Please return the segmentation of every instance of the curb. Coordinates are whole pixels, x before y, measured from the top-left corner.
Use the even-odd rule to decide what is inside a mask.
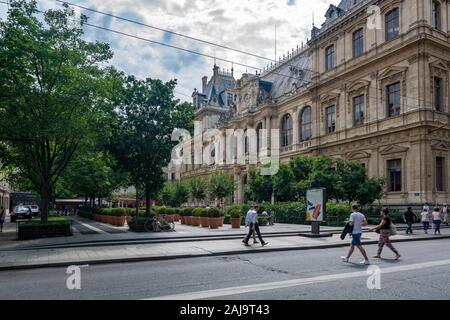
[[[127,258],[107,259],[78,261],[71,261],[39,264],[6,266],[0,267],[0,271],[7,271],[24,270],[50,268],[65,267],[73,265],[101,265],[121,263],[131,263],[155,261],[160,261],[182,259],[198,258],[207,257],[226,256],[244,254],[258,254],[271,252],[296,251],[301,251],[325,249],[335,248],[348,247],[349,243],[347,241],[342,243],[316,246],[318,245],[300,247],[274,248],[266,247],[261,249],[249,251],[250,250],[240,250],[220,252],[214,252],[202,254],[195,254],[166,256],[146,257],[133,257]],[[432,241],[444,239],[450,239],[450,234],[449,236],[409,239],[400,239],[390,241],[394,243],[428,241]],[[362,242],[363,245],[369,245],[378,244],[378,240],[372,240],[368,241]]]
[[[183,236],[177,237],[151,238],[136,238],[112,240],[95,240],[89,241],[68,243],[52,244],[38,246],[9,249],[5,249],[2,251],[26,251],[33,250],[54,249],[77,248],[109,246],[135,245],[144,244],[178,243],[189,242],[216,241],[241,239],[248,232],[243,232],[242,234],[218,235]],[[270,232],[264,233],[264,237],[269,238],[296,236],[300,236],[304,234],[310,234],[310,231],[289,231],[285,232]],[[337,229],[322,230],[323,233],[341,234],[342,229],[335,228]],[[407,230],[404,227],[399,227],[396,229],[400,232]],[[412,229],[415,230],[422,230],[422,227],[417,226]],[[362,231],[368,232],[367,228]],[[443,229],[450,228],[450,227],[443,227]]]

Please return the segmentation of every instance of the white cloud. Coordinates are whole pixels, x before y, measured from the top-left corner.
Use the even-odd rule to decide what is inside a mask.
[[[75,3],[131,19],[135,19],[148,24],[228,46],[270,58],[274,58],[274,29],[277,24],[278,55],[282,55],[308,38],[314,13],[317,26],[323,22],[325,12],[330,4],[338,4],[340,0],[295,0],[278,1],[272,0],[229,0],[225,1],[213,0],[93,0],[70,0]],[[107,32],[86,27],[85,33],[88,39],[109,42],[115,54],[112,63],[126,72],[135,74],[139,77],[161,78],[166,81],[174,78],[178,78],[177,96],[181,99],[190,101],[189,97],[195,87],[201,87],[201,76],[210,75],[214,61],[186,53]],[[262,68],[266,65],[267,61],[259,59],[174,36],[168,36],[162,32],[125,22],[112,19],[90,12],[85,12],[91,18],[90,23],[105,26],[141,37],[165,42],[188,49]],[[41,9],[59,7],[55,0],[39,0],[38,4]],[[245,72],[245,68],[235,66],[237,77]],[[5,5],[0,5],[0,19],[5,17]],[[230,69],[232,65],[217,61],[220,67]]]

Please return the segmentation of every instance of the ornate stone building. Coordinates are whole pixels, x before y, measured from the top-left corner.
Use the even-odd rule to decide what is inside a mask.
[[[314,27],[307,45],[288,53],[280,61],[265,68],[263,73],[252,75],[246,74],[236,82],[235,89],[228,88],[234,100],[224,116],[210,117],[217,110],[199,102],[200,97],[204,102],[205,84],[202,95],[194,91],[194,103],[198,107],[197,120],[202,121],[205,128],[211,128],[213,122],[217,129],[223,132],[227,129],[280,129],[280,155],[282,163],[297,155],[317,156],[322,154],[360,162],[365,165],[370,176],[386,178],[386,195],[380,203],[394,205],[450,202],[449,172],[450,168],[450,127],[449,123],[450,101],[449,89],[450,51],[449,33],[450,29],[450,0],[344,0],[338,7],[331,5],[326,14],[326,21],[320,28]],[[253,165],[213,163],[209,165],[182,165],[179,174],[182,179],[210,174],[216,170],[224,170],[233,173],[238,187],[232,201],[241,203],[244,199],[243,190],[247,174]]]

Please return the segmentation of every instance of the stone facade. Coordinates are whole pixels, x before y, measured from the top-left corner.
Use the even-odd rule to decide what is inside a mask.
[[[216,126],[218,130],[256,128],[281,130],[280,155],[282,163],[297,155],[317,156],[323,154],[364,163],[371,177],[387,178],[386,194],[380,204],[397,205],[429,203],[450,203],[450,127],[449,123],[450,101],[449,89],[450,53],[450,0],[392,0],[370,1],[345,0],[337,7],[331,5],[326,14],[327,20],[320,28],[314,27],[306,47],[296,49],[258,75],[244,75],[236,84],[236,98],[233,112],[225,122],[217,121]],[[210,165],[185,165],[180,167],[179,177],[183,179],[198,175],[207,175],[217,169],[233,172],[238,187],[232,201],[241,203],[244,199],[243,190],[247,173],[254,165],[227,165],[216,163]],[[203,113],[199,112],[196,119],[204,122]]]

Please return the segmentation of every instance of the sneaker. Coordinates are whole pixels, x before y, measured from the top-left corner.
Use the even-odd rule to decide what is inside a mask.
[[[269,244],[267,243],[269,242],[262,242],[262,247],[263,247]]]
[[[244,242],[244,245],[248,247],[251,246],[246,242]]]
[[[342,263],[343,262],[349,262],[349,258],[344,256],[341,256]]]
[[[381,256],[376,255],[374,256],[372,257],[376,259],[381,259]]]
[[[255,244],[259,244],[259,242],[257,241],[252,242]]]
[[[370,261],[361,261],[360,264],[363,265],[370,265]]]
[[[395,260],[399,260],[401,257],[401,255],[397,255],[395,259]]]

